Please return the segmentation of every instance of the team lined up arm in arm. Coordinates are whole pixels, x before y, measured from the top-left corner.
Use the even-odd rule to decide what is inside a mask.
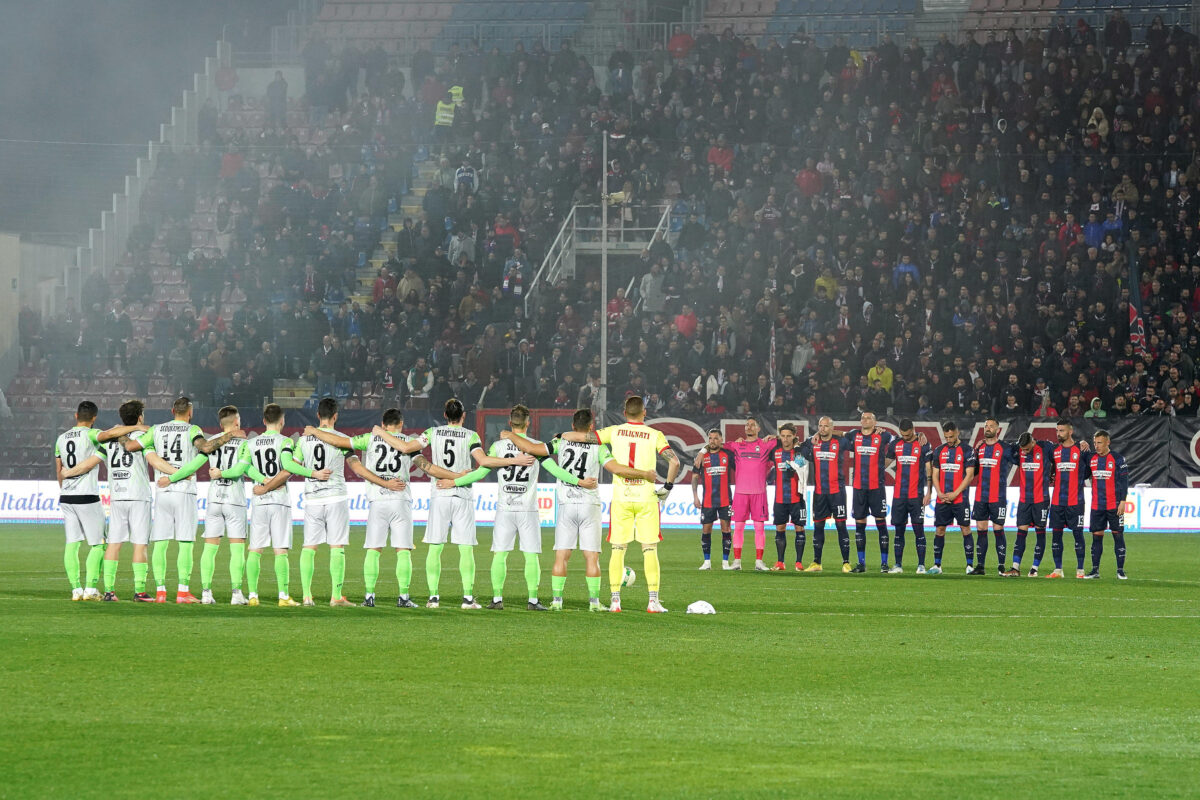
[[[194,474],[209,461],[206,454],[201,453],[183,465],[177,470],[159,477],[156,484],[161,488],[165,488],[170,484],[186,479]],[[151,451],[147,451],[147,460]]]
[[[398,479],[384,479],[369,470],[357,456],[350,456],[345,459],[352,472],[364,480],[385,489],[398,492],[402,491],[407,487],[407,483]]]
[[[313,470],[303,465],[301,454],[295,453],[294,446],[286,445],[282,448],[281,465],[284,471],[307,478],[318,480],[328,480],[332,473],[330,469]]]
[[[63,470],[62,460],[58,453],[57,444],[55,450],[55,463],[56,479],[60,487],[65,479],[69,479],[86,473],[98,467],[104,460],[106,456],[106,450],[99,437],[103,434],[93,429],[88,429],[87,435],[89,439],[98,449],[99,453],[94,455],[69,470]]]
[[[405,441],[395,436],[379,425],[373,427],[371,433],[379,438],[394,449],[406,454],[411,455],[419,452],[429,444],[423,436],[417,436]],[[316,435],[324,441],[331,441],[323,437],[319,431]]]
[[[237,453],[235,462],[228,468],[224,470],[216,468],[210,468],[210,478],[215,480],[224,479],[232,480],[241,477],[246,474],[247,470],[251,464],[250,459],[249,446],[248,442],[243,441]]]

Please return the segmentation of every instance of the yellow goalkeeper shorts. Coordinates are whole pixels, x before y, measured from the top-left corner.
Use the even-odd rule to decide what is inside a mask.
[[[652,544],[661,541],[660,509],[657,501],[645,501],[632,504],[613,501],[610,512],[608,541],[612,544],[628,544],[634,541],[643,544]]]

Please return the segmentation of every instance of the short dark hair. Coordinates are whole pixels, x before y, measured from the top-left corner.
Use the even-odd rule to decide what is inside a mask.
[[[522,404],[518,404],[513,406],[510,411],[509,422],[511,426],[518,427],[522,427],[527,425],[530,419],[530,412],[529,408]]]
[[[263,413],[263,420],[265,424],[274,424],[280,421],[284,416],[284,410],[278,403],[271,403],[265,406]]]
[[[1069,428],[1073,428],[1073,424],[1068,420],[1060,418],[1057,422],[1055,426],[1065,426]]]
[[[628,417],[639,417],[645,414],[645,406],[643,397],[639,395],[632,395],[627,397],[624,403],[624,414]]]
[[[590,428],[594,418],[591,410],[586,408],[576,410],[572,418],[572,429],[578,432],[587,432]]]
[[[218,421],[222,422],[231,417],[238,415],[239,411],[237,407],[232,405],[226,405],[219,409],[218,414]]]
[[[906,432],[913,429],[913,424],[912,419],[904,418],[898,421],[898,430],[902,432]]]
[[[188,396],[180,396],[172,403],[172,414],[179,415],[185,414],[192,405],[192,402]]]
[[[98,415],[98,407],[93,401],[82,401],[77,408],[76,416],[81,421],[90,421],[95,420]]]
[[[795,425],[789,422],[783,424],[779,426],[778,431],[779,433],[786,432],[784,431],[795,433],[796,431]]]
[[[338,404],[336,399],[332,397],[325,397],[320,400],[317,407],[317,414],[319,419],[326,420],[331,420],[338,411]]]
[[[404,418],[402,411],[396,408],[389,408],[383,412],[381,419],[382,424],[385,426],[397,425],[402,423]]]
[[[943,432],[950,432],[957,431],[958,428],[955,422],[951,420],[949,420],[942,423],[942,428]]]
[[[136,425],[141,417],[145,407],[143,402],[139,400],[131,400],[124,403],[119,407],[118,412],[120,418],[123,425]]]
[[[465,413],[464,407],[461,401],[456,398],[452,398],[446,401],[444,408],[444,415],[447,420],[451,422],[456,422],[460,420],[464,417]]]
[[[1093,434],[1093,438],[1098,438],[1102,437],[1107,440],[1111,440],[1110,432],[1106,429],[1099,429]]]
[[[1018,438],[1017,443],[1020,448],[1024,448],[1028,446],[1033,442],[1033,438],[1031,434],[1027,432],[1023,432]]]

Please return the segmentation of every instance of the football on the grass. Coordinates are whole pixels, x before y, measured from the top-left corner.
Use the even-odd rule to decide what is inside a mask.
[[[622,585],[628,587],[633,585],[636,579],[636,574],[634,570],[627,566],[624,569]]]

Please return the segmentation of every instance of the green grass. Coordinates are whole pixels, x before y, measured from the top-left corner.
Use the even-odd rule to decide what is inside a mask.
[[[68,602],[61,562],[61,529],[46,525],[0,529],[0,771],[1,797],[451,797],[845,797],[1179,797],[1200,795],[1200,690],[1200,582],[1195,535],[1130,535],[1129,582],[1114,581],[1110,543],[1101,582],[966,578],[957,541],[947,547],[949,574],[940,577],[699,572],[696,534],[668,533],[663,547],[665,616],[647,616],[641,574],[620,616],[586,614],[581,560],[572,565],[567,613],[526,613],[520,556],[511,556],[506,612],[460,611],[454,548],[444,554],[442,610],[395,610],[393,556],[384,552],[379,609],[315,609],[149,606]],[[361,528],[353,529],[347,594],[361,600]],[[477,595],[490,596],[486,530],[477,551]],[[424,600],[424,546],[415,551],[414,595]],[[686,616],[683,608],[700,598],[719,609],[715,617]],[[327,556],[318,559],[318,597],[328,594]],[[217,582],[218,599],[228,602],[224,547]],[[125,559],[117,588],[128,599],[132,579]],[[275,579],[266,558],[261,586],[270,597]],[[543,555],[543,598],[549,595],[549,555]],[[629,562],[641,573],[640,553]]]

